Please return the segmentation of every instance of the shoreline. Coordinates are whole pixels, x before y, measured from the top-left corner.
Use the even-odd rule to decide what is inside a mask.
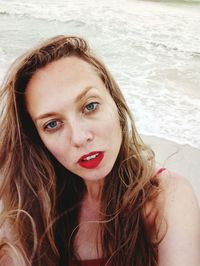
[[[183,145],[178,144],[175,142],[158,137],[154,136],[149,136],[141,134],[142,139],[146,144],[151,146],[151,147],[155,153],[155,156],[157,164],[179,174],[184,177],[188,179],[192,185],[197,198],[200,204],[200,150],[191,146],[187,144]]]

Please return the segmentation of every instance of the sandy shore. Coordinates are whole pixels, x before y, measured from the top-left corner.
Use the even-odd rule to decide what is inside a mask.
[[[163,139],[157,137],[147,136],[142,135],[144,142],[150,145],[156,154],[156,160],[159,165],[167,168],[172,171],[177,173],[187,178],[193,186],[194,190],[200,204],[200,150],[192,147],[188,145],[180,145],[174,142]]]

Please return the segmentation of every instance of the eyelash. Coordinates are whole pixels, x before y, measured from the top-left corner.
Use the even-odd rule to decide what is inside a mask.
[[[59,121],[55,120],[51,120],[51,121],[47,123],[44,127],[44,130],[49,132],[53,132],[57,130],[61,127],[63,123]],[[92,103],[87,103],[89,104],[85,105],[84,109],[84,113],[88,114],[89,113],[95,112],[97,110],[99,103],[97,102],[90,102]],[[55,123],[55,121],[58,125],[59,124],[57,127],[51,128],[47,128],[49,127],[51,123]],[[90,110],[87,110],[86,112],[86,110],[89,105],[93,105],[94,109]]]
[[[49,122],[44,126],[44,130],[47,131],[51,132],[54,131],[58,130],[62,125],[63,123],[59,121],[55,120],[53,120]],[[50,126],[51,123],[55,123],[55,122],[60,125],[56,126],[58,127],[50,128],[47,127]]]
[[[97,110],[99,103],[97,102],[92,102],[88,103],[86,106],[85,104],[84,111],[86,114],[89,113],[95,112]],[[86,109],[89,105],[93,105],[94,106],[95,105],[94,109],[90,110],[86,110]]]

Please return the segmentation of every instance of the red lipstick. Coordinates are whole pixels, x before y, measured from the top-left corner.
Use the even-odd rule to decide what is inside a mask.
[[[82,167],[89,169],[91,169],[95,168],[99,165],[102,160],[104,156],[104,153],[101,151],[96,151],[89,153],[83,156],[78,160],[78,164]]]

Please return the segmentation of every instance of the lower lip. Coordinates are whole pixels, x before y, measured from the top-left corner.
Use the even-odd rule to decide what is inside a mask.
[[[99,165],[103,158],[104,157],[104,153],[102,152],[100,152],[98,156],[96,158],[86,161],[81,161],[80,160],[79,165],[84,168],[91,169],[95,168]]]

